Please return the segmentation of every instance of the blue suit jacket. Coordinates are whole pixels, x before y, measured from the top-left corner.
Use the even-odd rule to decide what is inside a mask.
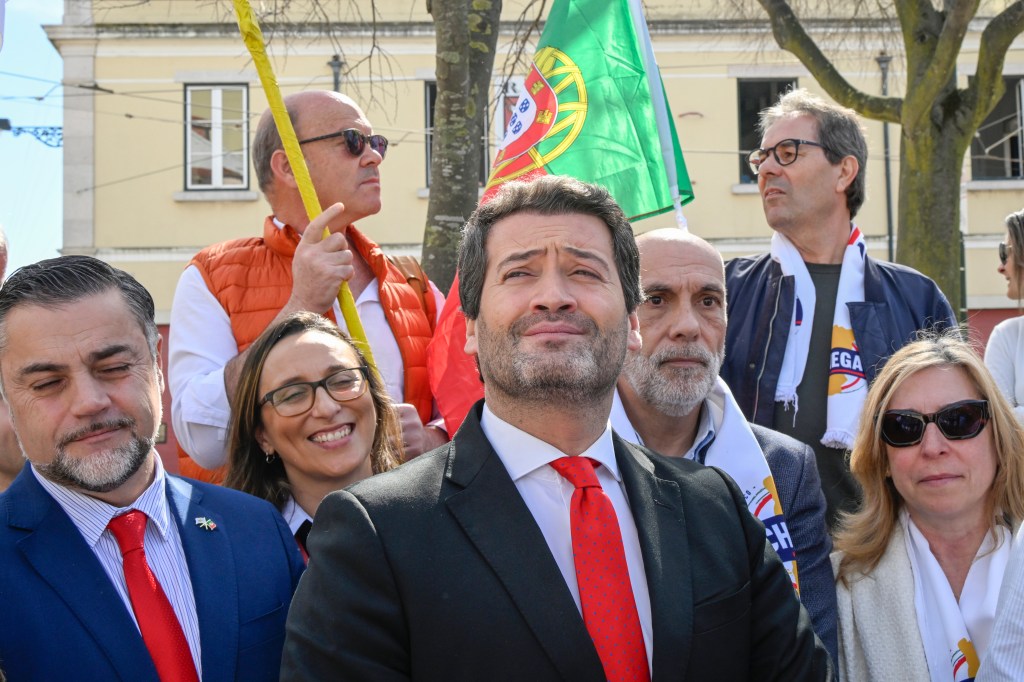
[[[44,491],[27,466],[0,499],[0,667],[11,680],[114,680],[159,682],[155,669],[138,630],[98,560],[63,509]],[[278,680],[285,621],[291,598],[304,567],[292,535],[275,509],[264,501],[245,494],[168,475],[166,488],[171,514],[178,526],[195,596],[201,642],[203,680]],[[195,517],[206,517],[217,523],[214,531],[197,527]]]
[[[751,428],[764,454],[775,481],[780,500],[785,511],[788,528],[795,547],[799,548],[797,554],[801,600],[811,618],[816,633],[824,644],[834,662],[838,660],[837,625],[837,601],[835,583],[829,556],[833,547],[826,523],[826,504],[813,451],[809,446],[790,437],[767,428],[751,424]]]

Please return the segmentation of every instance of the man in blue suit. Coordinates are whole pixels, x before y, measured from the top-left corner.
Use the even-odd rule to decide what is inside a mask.
[[[738,482],[750,509],[766,526],[768,538],[785,562],[817,634],[835,660],[837,653],[836,594],[829,556],[831,545],[825,521],[826,505],[812,449],[806,445],[765,427],[748,424],[726,384],[718,376],[724,354],[727,319],[724,266],[720,254],[705,240],[671,227],[646,233],[637,238],[645,302],[637,309],[643,346],[639,351],[628,351],[611,412],[611,425],[624,439],[645,445],[675,461],[689,459],[722,469]]]
[[[15,272],[0,290],[0,381],[27,464],[0,500],[0,668],[12,680],[277,680],[287,610],[304,564],[286,524],[269,504],[250,496],[167,475],[153,446],[161,415],[162,376],[152,297],[133,277],[88,256],[66,256],[30,265]]]

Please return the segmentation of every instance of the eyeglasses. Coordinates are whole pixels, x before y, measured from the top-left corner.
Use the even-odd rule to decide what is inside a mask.
[[[285,385],[268,392],[259,402],[257,406],[260,407],[269,402],[281,417],[297,416],[311,409],[314,403],[316,389],[322,387],[332,399],[338,402],[346,402],[362,396],[366,391],[368,383],[368,372],[365,366],[338,370],[318,382],[297,382]]]
[[[887,410],[881,417],[881,437],[887,443],[895,447],[908,447],[922,442],[927,423],[934,423],[945,438],[949,440],[964,440],[976,437],[983,429],[989,419],[988,400],[963,400],[946,406],[932,414],[924,414],[910,410]]]
[[[336,132],[305,139],[299,141],[299,145],[323,140],[343,137],[348,151],[352,155],[358,157],[362,155],[367,144],[384,159],[389,145],[387,138],[380,134],[367,135],[356,129],[351,128]]]
[[[827,151],[832,150],[817,142],[800,139],[784,139],[772,147],[755,149],[748,155],[748,163],[754,175],[758,174],[760,165],[768,158],[769,152],[773,157],[780,166],[789,166],[797,160],[800,146],[805,145],[817,147]]]
[[[999,242],[998,253],[1000,261],[1003,266],[1006,266],[1008,262],[1010,253],[1012,251],[1012,247],[1004,242]]]

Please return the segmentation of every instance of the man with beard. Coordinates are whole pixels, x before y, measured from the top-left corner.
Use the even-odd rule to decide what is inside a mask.
[[[397,469],[326,497],[308,539],[312,558],[289,615],[282,675],[283,680],[606,680],[831,679],[831,665],[793,591],[786,572],[733,482],[720,472],[688,461],[676,464],[616,437],[607,423],[615,385],[626,351],[640,349],[636,311],[641,299],[637,247],[628,220],[603,188],[549,175],[530,183],[508,183],[466,223],[459,255],[460,295],[467,320],[466,350],[477,357],[486,397],[473,408],[452,442]]]
[[[161,417],[162,376],[153,299],[133,277],[89,256],[65,256],[22,267],[0,288],[0,388],[9,403],[13,426],[28,463],[0,500],[0,664],[11,680],[277,680],[287,607],[304,566],[288,527],[271,505],[248,495],[167,475],[153,446]]]
[[[702,238],[671,228],[646,233],[637,238],[645,299],[638,311],[643,348],[628,352],[611,413],[611,426],[621,436],[669,457],[693,460],[725,470],[743,490],[749,510],[764,522],[769,540],[788,568],[816,631],[836,661],[836,595],[829,555],[832,548],[825,521],[825,502],[812,450],[808,446],[764,427],[748,424],[718,373],[723,362],[726,327],[726,297],[724,267],[720,254]]]
[[[230,406],[248,348],[263,330],[297,310],[327,315],[348,332],[336,299],[341,284],[347,281],[381,377],[399,412],[406,457],[414,457],[447,441],[442,421],[436,412],[426,373],[426,348],[444,298],[420,270],[407,273],[386,257],[380,247],[353,224],[381,210],[380,166],[388,151],[388,139],[375,132],[365,113],[352,98],[331,91],[314,90],[295,93],[284,99],[323,212],[311,223],[270,109],[261,116],[253,142],[253,167],[272,212],[265,220],[262,235],[214,244],[197,253],[181,275],[172,303],[168,362],[173,430],[186,456],[180,459],[183,474],[219,482],[221,475],[209,471],[225,465]],[[417,280],[415,288],[408,278],[414,274]],[[322,239],[325,226],[331,234]]]

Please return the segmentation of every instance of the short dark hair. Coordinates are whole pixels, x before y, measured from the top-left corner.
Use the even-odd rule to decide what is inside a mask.
[[[463,230],[458,259],[459,294],[465,317],[475,320],[479,314],[482,291],[487,268],[486,245],[488,234],[496,222],[516,214],[531,213],[548,216],[574,214],[592,215],[602,220],[610,230],[615,264],[621,283],[627,311],[633,313],[643,300],[640,278],[639,255],[631,225],[622,210],[605,188],[563,176],[545,176],[529,182],[514,181],[503,184],[492,200],[478,207],[469,219]]]
[[[137,320],[146,338],[151,353],[155,358],[159,334],[155,321],[155,307],[151,295],[133,276],[96,258],[82,255],[69,255],[44,260],[20,268],[13,272],[0,289],[0,351],[7,346],[6,319],[12,310],[22,305],[61,306],[115,289],[120,292],[129,310]]]
[[[273,179],[271,167],[271,159],[275,151],[283,148],[283,144],[274,119],[269,113],[260,118],[252,145],[252,161],[260,190],[266,193]],[[294,129],[298,129],[298,108],[295,104],[285,107]]]
[[[807,115],[814,119],[818,128],[818,142],[823,145],[825,156],[831,164],[836,165],[847,156],[853,156],[858,162],[858,172],[846,190],[847,205],[851,219],[856,215],[866,198],[866,180],[867,144],[864,131],[856,112],[828,101],[811,93],[805,89],[794,89],[783,94],[776,104],[760,112],[758,131],[762,137],[769,128],[780,119],[791,116]]]
[[[256,437],[256,430],[262,424],[259,385],[266,359],[272,349],[283,339],[308,331],[320,332],[337,338],[351,347],[362,365],[366,366],[365,357],[358,347],[334,323],[315,313],[302,311],[291,314],[265,330],[250,347],[242,368],[239,383],[232,401],[228,460],[229,468],[224,485],[267,500],[281,510],[291,495],[291,486],[280,457],[268,463]],[[401,464],[403,454],[401,428],[397,412],[380,378],[371,368],[368,374],[369,390],[376,414],[375,431],[370,454],[371,467],[374,474],[390,470]]]

